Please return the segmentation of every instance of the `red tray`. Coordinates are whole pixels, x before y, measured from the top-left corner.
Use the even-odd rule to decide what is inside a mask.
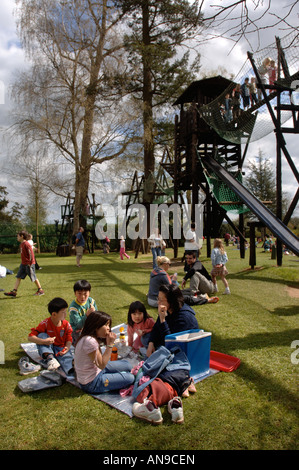
[[[210,350],[210,368],[215,369],[221,371],[230,372],[237,369],[239,366],[241,362],[238,358],[221,353],[214,351]]]

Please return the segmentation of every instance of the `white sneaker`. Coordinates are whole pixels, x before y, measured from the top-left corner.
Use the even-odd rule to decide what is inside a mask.
[[[214,286],[214,292],[218,292],[218,287],[216,283]]]
[[[51,371],[58,369],[60,367],[60,363],[54,358],[50,359],[47,363],[47,368],[50,372]]]
[[[145,399],[143,403],[134,402],[132,410],[134,416],[141,419],[151,423],[155,425],[160,425],[163,421],[163,419],[161,413],[160,408],[156,406],[153,402],[147,399]]]
[[[171,415],[172,422],[176,423],[177,424],[181,424],[184,422],[183,409],[182,401],[180,397],[174,397],[173,399],[168,402],[168,410]]]
[[[31,363],[28,357],[26,356],[20,359],[18,363],[21,375],[28,375],[32,373],[34,373],[40,370],[42,366]]]
[[[228,295],[231,294],[230,290],[227,286],[227,288],[225,288],[224,294]]]

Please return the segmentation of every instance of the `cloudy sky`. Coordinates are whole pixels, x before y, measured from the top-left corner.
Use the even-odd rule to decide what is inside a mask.
[[[26,59],[18,41],[16,33],[15,19],[13,15],[15,4],[14,0],[0,0],[0,131],[6,130],[10,123],[10,111],[12,104],[9,99],[8,93],[9,85],[16,70],[26,67]],[[242,40],[232,49],[234,43],[230,40],[220,37],[216,39],[211,39],[200,47],[202,68],[203,72],[216,71],[218,67],[223,67],[236,76],[247,59],[247,51],[260,49],[275,42],[275,36],[283,37],[286,33],[282,26],[274,28],[260,30],[259,34],[253,33],[247,36],[248,41]],[[7,149],[2,140],[0,135],[0,185],[6,186],[9,192],[8,198],[12,201],[19,201],[24,195],[17,185],[3,173],[3,161],[9,161],[10,152],[14,152],[12,148]],[[275,134],[271,134],[250,144],[247,160],[253,160],[260,150],[275,163],[276,147]],[[297,189],[298,185],[285,160],[283,166],[283,189],[292,197]],[[298,167],[299,160],[298,155],[298,136],[290,136],[286,135],[287,149]],[[272,0],[272,6],[279,15],[283,14],[291,0]],[[288,21],[298,26],[299,14],[298,1]],[[50,211],[50,219],[52,220],[59,217],[60,210],[59,206]],[[208,39],[221,32],[220,25],[215,31],[209,30],[207,34]],[[211,10],[210,6],[219,2],[211,0],[206,2],[207,7],[204,13],[208,14]],[[270,21],[275,21],[275,17],[264,17],[261,26],[268,25]],[[222,30],[227,29],[226,25],[222,26]],[[299,208],[295,214],[299,216]]]

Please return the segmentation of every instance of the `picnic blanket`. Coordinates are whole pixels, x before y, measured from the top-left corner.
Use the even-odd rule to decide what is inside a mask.
[[[56,387],[61,385],[66,382],[71,384],[76,387],[81,388],[73,375],[67,376],[61,368],[59,368],[54,372],[42,371],[38,377],[28,378],[18,382],[18,387],[24,392],[29,392],[38,391],[43,389]],[[132,396],[123,396],[117,391],[112,391],[90,396],[105,403],[118,410],[124,413],[131,418],[133,417],[132,409],[135,398]],[[30,343],[22,343],[21,347],[31,360],[45,368],[45,361],[40,356],[36,344],[28,342]],[[130,352],[123,358],[129,361],[133,368],[142,360],[135,354]],[[218,370],[210,368],[209,373],[195,380],[196,383],[204,379],[217,373]],[[124,326],[126,334],[126,324],[121,324],[111,329],[119,336],[119,328]],[[72,346],[70,352],[74,353],[74,349]],[[62,379],[60,380],[57,379],[57,374]],[[130,350],[128,347],[126,352]]]

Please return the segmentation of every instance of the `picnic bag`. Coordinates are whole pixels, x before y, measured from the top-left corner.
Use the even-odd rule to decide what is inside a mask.
[[[190,370],[191,368],[189,361],[186,355],[179,347],[175,347],[170,350],[164,346],[160,346],[157,350],[152,353],[150,357],[145,360],[136,377],[132,394],[133,397],[136,398],[144,388],[148,386],[163,370],[173,371],[179,369]],[[149,380],[139,385],[139,382],[142,376],[147,376],[151,378]]]

